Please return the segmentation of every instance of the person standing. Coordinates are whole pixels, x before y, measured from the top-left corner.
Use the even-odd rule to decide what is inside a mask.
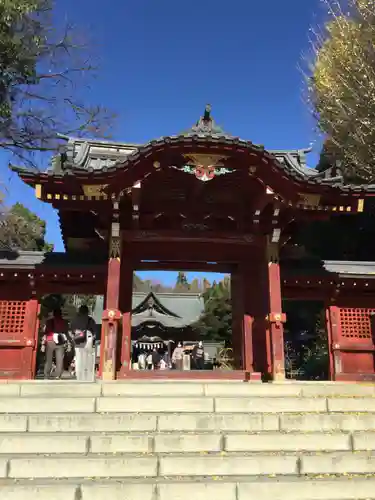
[[[69,330],[69,323],[63,318],[61,308],[56,308],[53,312],[53,316],[47,320],[44,329],[44,333],[42,341],[42,351],[45,352],[44,377],[47,378],[51,378],[54,354],[56,359],[56,367],[54,373],[54,378],[60,379],[63,373],[64,367],[65,345],[66,344]]]
[[[199,370],[204,370],[204,349],[202,341],[201,340],[198,344],[194,346],[192,353],[192,357],[194,369]]]
[[[161,356],[157,348],[156,347],[153,349],[152,356],[152,362],[153,368],[154,370],[158,370],[160,367]]]
[[[172,364],[174,369],[182,371],[183,367],[183,356],[184,352],[181,341],[179,342],[172,355]]]
[[[82,305],[79,309],[77,314],[72,323],[72,328],[75,347],[75,364],[76,380],[84,382],[95,382],[95,350],[96,328],[96,324],[93,318],[89,314],[89,310],[86,305]]]

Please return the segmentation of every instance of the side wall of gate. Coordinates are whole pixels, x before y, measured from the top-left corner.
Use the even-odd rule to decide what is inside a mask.
[[[35,377],[36,355],[38,343],[38,333],[39,323],[38,319],[39,307],[38,300],[0,300],[0,379],[31,379]]]
[[[332,373],[334,380],[349,381],[358,381],[375,380],[375,375],[374,352],[375,351],[374,332],[375,308],[362,308],[330,306],[327,312],[327,317],[331,340],[331,358],[333,362]]]

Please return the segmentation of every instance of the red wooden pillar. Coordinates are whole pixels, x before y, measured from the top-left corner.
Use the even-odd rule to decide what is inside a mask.
[[[108,273],[106,299],[106,307],[103,312],[102,323],[102,337],[100,363],[100,375],[103,380],[114,380],[116,375],[117,347],[119,327],[120,327],[121,313],[119,309],[119,295],[120,273],[120,257],[110,257],[108,264]]]
[[[107,286],[106,295],[106,307],[103,313],[102,324],[102,335],[100,365],[100,375],[103,380],[114,380],[116,376],[117,366],[117,348],[121,317],[121,313],[119,309],[120,280],[121,272],[120,274],[121,263],[120,261],[121,253],[120,227],[118,222],[113,222],[112,225],[110,239],[110,248],[108,266]],[[118,202],[114,203],[114,212],[118,211]]]
[[[284,330],[283,323],[285,323],[286,317],[282,310],[281,282],[280,277],[280,268],[278,256],[278,244],[274,243],[268,242],[267,246],[268,268],[269,307],[269,313],[267,318],[268,322],[268,327],[271,346],[272,372],[272,376],[273,380],[285,380],[285,375],[284,339]]]
[[[244,332],[243,330],[244,324],[243,320],[244,316],[244,308],[242,280],[242,277],[238,269],[231,274],[231,290],[232,312],[232,344],[234,359],[235,369],[245,369],[245,365],[244,338]]]
[[[267,334],[265,318],[267,314],[267,293],[265,284],[264,261],[264,254],[261,253],[259,248],[255,247],[251,249],[251,254],[248,262],[242,262],[240,266],[242,285],[243,307],[242,323],[244,368],[246,372],[250,374],[250,379],[260,380],[261,374],[268,371],[266,334]]]
[[[120,348],[120,356],[119,363],[120,369],[119,376],[122,378],[126,377],[131,369],[131,319],[132,303],[133,281],[133,265],[132,261],[129,257],[127,252],[123,252],[123,256],[121,266],[120,308],[122,312],[122,333],[119,344]]]
[[[330,380],[335,380],[335,375],[336,369],[341,370],[341,359],[340,352],[337,348],[339,345],[338,329],[339,323],[339,319],[338,308],[335,306],[327,306],[325,310],[326,322],[326,326],[328,339],[329,361],[329,366]]]

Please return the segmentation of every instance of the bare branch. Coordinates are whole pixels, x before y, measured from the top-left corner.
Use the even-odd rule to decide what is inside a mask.
[[[96,67],[90,63],[87,45],[77,38],[80,31],[67,22],[61,33],[54,26],[51,19],[53,0],[0,0],[0,148],[10,151],[28,164],[33,163],[35,159],[28,153],[56,151],[61,142],[61,135],[98,135],[108,137],[114,118],[107,110],[99,106],[93,106],[81,97],[88,88],[90,79],[95,75]]]

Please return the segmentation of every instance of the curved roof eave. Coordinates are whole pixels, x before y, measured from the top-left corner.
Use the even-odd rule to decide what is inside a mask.
[[[84,168],[76,163],[67,163],[64,168],[56,172],[50,170],[45,173],[30,171],[17,167],[11,169],[17,172],[25,182],[31,183],[41,181],[45,182],[52,178],[62,178],[72,175],[77,178],[87,179],[89,177],[90,181],[103,180],[103,177],[121,172],[128,171],[140,162],[142,158],[149,157],[152,152],[160,148],[171,145],[192,146],[201,146],[214,147],[217,152],[218,147],[250,150],[270,162],[279,169],[280,173],[289,177],[298,182],[310,182],[319,176],[318,174],[299,163],[298,157],[304,150],[286,152],[272,151],[267,151],[263,145],[257,145],[249,141],[236,137],[218,134],[187,133],[178,135],[167,136],[152,140],[139,147],[129,154],[108,166],[104,166],[100,169],[90,168]],[[80,163],[87,154],[86,147],[80,159]]]
[[[57,171],[49,170],[43,173],[37,170],[10,165],[11,170],[17,173],[23,181],[31,185],[54,179],[61,179],[72,177],[92,182],[99,181],[104,181],[106,176],[112,176],[121,171],[128,171],[140,162],[142,158],[149,157],[154,150],[171,145],[185,145],[215,147],[216,152],[221,145],[224,149],[228,147],[250,150],[267,160],[285,176],[296,182],[306,183],[311,187],[315,186],[337,188],[343,191],[368,192],[375,193],[375,185],[359,185],[345,184],[342,177],[326,178],[319,172],[306,166],[304,160],[304,154],[308,153],[310,149],[287,151],[267,150],[262,146],[240,138],[221,134],[186,133],[177,135],[167,136],[152,140],[141,146],[123,144],[119,143],[104,143],[95,140],[93,144],[118,147],[133,149],[131,153],[116,161],[112,162],[112,165],[96,169],[83,167],[81,162],[87,155],[87,148],[73,161],[69,162]]]

